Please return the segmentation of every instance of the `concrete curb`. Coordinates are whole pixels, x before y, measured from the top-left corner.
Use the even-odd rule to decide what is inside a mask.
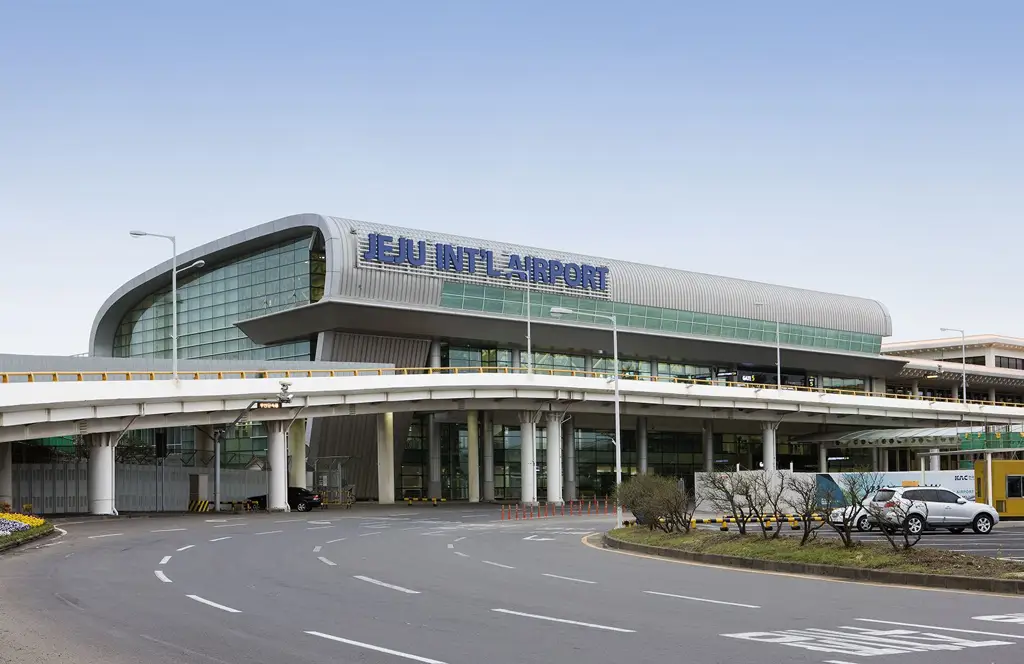
[[[47,523],[48,528],[28,538],[13,542],[4,543],[0,543],[0,554],[4,553],[53,534],[55,529],[52,523]]]
[[[895,572],[824,565],[765,560],[715,554],[698,553],[628,542],[611,537],[605,533],[602,542],[606,548],[658,556],[691,562],[744,569],[833,578],[851,581],[954,590],[985,592],[1012,595],[1024,595],[1024,580],[982,578]]]

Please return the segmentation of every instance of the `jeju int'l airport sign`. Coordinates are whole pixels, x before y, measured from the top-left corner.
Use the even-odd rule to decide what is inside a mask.
[[[605,267],[526,255],[510,254],[506,256],[496,256],[494,250],[441,243],[429,243],[424,240],[369,233],[365,250],[361,251],[360,258],[364,263],[394,266],[409,266],[442,273],[480,276],[489,281],[503,280],[512,283],[529,283],[603,294],[607,293],[609,269]]]

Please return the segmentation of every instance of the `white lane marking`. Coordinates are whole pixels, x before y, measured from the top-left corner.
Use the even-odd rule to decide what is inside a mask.
[[[977,616],[972,617],[973,620],[1015,624],[1020,624],[1024,625],[1024,613],[1017,613],[1015,614],[1001,614]]]
[[[314,530],[330,528],[334,528],[336,526],[332,525],[325,525],[323,526],[318,526],[308,527],[307,530]]]
[[[328,541],[326,544],[330,544],[342,541],[346,539],[347,538],[341,537],[343,538],[340,538]]]
[[[465,557],[467,558],[470,556],[467,554],[462,552],[456,551],[454,551],[455,555],[457,555],[461,557]]]
[[[568,624],[610,631],[625,633],[635,633],[635,630],[621,628],[558,618],[503,609],[492,609],[492,611],[505,614],[531,618],[559,623]]]
[[[466,537],[464,536],[462,537],[460,537],[454,540],[456,542],[462,541],[466,539]]]
[[[648,594],[681,599],[700,602],[754,609],[760,609],[761,606],[708,599],[654,591],[642,591],[647,594]]]
[[[398,591],[408,594],[421,594],[417,591],[391,584],[386,583],[366,576],[356,575],[353,578]]]
[[[162,529],[149,531],[152,533],[158,533],[175,532],[186,531],[186,528],[172,528],[168,529]]]
[[[447,546],[448,549],[454,549],[454,544],[450,543]]]
[[[313,551],[314,553],[318,553],[322,550],[322,546],[318,545],[314,547]]]
[[[254,535],[264,535],[281,533],[284,531],[280,530],[275,530],[271,531],[267,531],[255,533]]]
[[[415,526],[413,527],[404,528],[401,530],[406,531],[413,530],[422,528],[422,526]]]
[[[176,552],[181,552],[189,549],[194,547],[195,545],[190,544],[177,549]]]
[[[232,613],[241,613],[241,611],[210,601],[196,595],[187,595],[190,599],[227,612]]]
[[[157,578],[161,581],[165,583],[172,583],[172,581],[167,577],[163,571],[159,570],[155,570],[154,573]]]
[[[856,664],[856,663],[840,660],[825,660],[824,664]]]
[[[548,573],[544,573],[543,576],[564,580],[581,583],[588,584],[597,584],[593,581],[586,580],[570,577],[562,576]]]
[[[90,536],[89,535],[88,539],[96,539],[123,535],[123,533],[108,533],[110,534],[106,534]]]
[[[239,522],[241,523],[234,523],[214,526],[212,527],[216,528],[221,528],[234,527],[243,525],[247,525],[243,522]]]
[[[361,537],[372,536],[381,534],[379,531],[377,532],[373,532],[360,534],[359,536]]]
[[[483,560],[482,563],[486,564],[506,569],[515,569],[515,567],[495,562]]]
[[[307,522],[307,523],[311,525],[330,525],[332,521],[320,520],[311,520]]]
[[[337,564],[330,560],[325,557],[321,556],[317,558],[325,564],[330,566],[334,566]]]
[[[857,618],[857,621],[891,625],[908,627],[912,627],[970,634],[986,636],[992,636],[1005,638],[1024,639],[1024,635],[1020,634],[1011,634],[999,633],[975,630],[960,629],[930,625],[926,625],[884,620]]]
[[[334,641],[379,652],[382,653],[423,663],[424,664],[445,664],[443,661],[437,660],[398,651],[357,641],[347,639],[315,631],[306,631],[307,634]]]
[[[172,556],[168,555],[162,558],[159,564],[161,565],[165,565],[166,563],[170,561],[171,557]]]
[[[226,537],[222,537],[209,540],[211,542],[216,542],[231,539],[231,537],[229,536],[224,536]]]

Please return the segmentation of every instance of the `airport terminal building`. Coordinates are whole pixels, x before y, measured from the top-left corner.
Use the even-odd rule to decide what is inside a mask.
[[[179,356],[183,360],[266,362],[267,366],[309,362],[382,363],[400,367],[516,367],[611,372],[611,315],[618,321],[621,370],[626,378],[646,380],[676,377],[751,384],[775,384],[777,340],[783,385],[882,392],[933,387],[955,392],[960,370],[938,362],[915,368],[909,358],[880,352],[893,327],[887,309],[877,301],[485,240],[311,214],[300,214],[265,223],[178,255],[178,266],[203,259],[203,268],[181,273],[178,282]],[[707,421],[637,417],[623,421],[623,464],[626,475],[643,466],[660,474],[683,477],[705,467],[704,441],[713,436],[713,467],[754,467],[760,456],[760,430],[742,421],[716,421],[711,432]],[[458,499],[467,497],[466,412],[395,414],[397,498],[431,496]],[[171,358],[170,260],[132,279],[108,298],[95,318],[89,352],[95,358]],[[307,429],[311,470],[319,460],[340,459],[360,498],[377,497],[375,422],[373,415],[315,419]],[[567,411],[561,439],[573,442],[572,491],[577,495],[607,495],[615,483],[611,417],[572,414]],[[483,413],[478,422],[494,445],[494,499],[517,499],[521,485],[519,424],[514,415]],[[778,466],[812,470],[819,467],[818,445],[799,441],[817,428],[778,428]],[[261,455],[266,435],[256,423],[236,430],[235,459]],[[186,430],[168,433],[182,451],[199,446],[202,435]],[[997,374],[1000,390],[1024,393],[1024,372],[1015,382]],[[897,469],[912,462],[892,449],[886,467]],[[545,487],[544,454],[538,450],[538,489]],[[544,427],[537,428],[537,448],[545,448]],[[990,394],[984,382],[984,374],[971,385]],[[574,314],[555,316],[551,308],[571,309]],[[852,466],[865,460],[845,457]]]

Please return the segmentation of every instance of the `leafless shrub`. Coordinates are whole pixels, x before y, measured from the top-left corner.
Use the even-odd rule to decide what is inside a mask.
[[[740,534],[746,534],[747,522],[753,514],[747,497],[752,492],[750,478],[740,473],[710,473],[704,476],[704,481],[699,500],[710,505],[717,511],[734,519],[738,527]]]
[[[621,504],[639,518],[642,523],[652,530],[656,528],[665,532],[689,532],[692,526],[694,513],[698,505],[692,490],[680,486],[676,481],[669,478],[648,474],[637,476],[622,484],[617,496]]]
[[[830,514],[839,501],[836,491],[827,489],[820,491],[816,476],[806,475],[791,475],[786,477],[789,499],[788,506],[796,516],[800,518],[802,532],[800,545],[803,546],[816,537],[817,531],[826,525]],[[816,521],[814,517],[824,517]]]

